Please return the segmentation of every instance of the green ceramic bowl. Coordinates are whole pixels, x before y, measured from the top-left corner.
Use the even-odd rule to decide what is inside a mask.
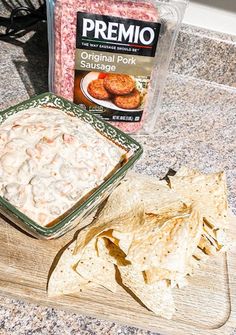
[[[78,106],[66,100],[51,93],[44,93],[10,108],[4,111],[0,112],[0,124],[6,120],[10,116],[20,111],[34,107],[42,106],[55,107],[60,109],[64,112],[68,112],[72,113],[77,117],[88,123],[95,129],[109,139],[129,152],[128,160],[111,175],[95,190],[91,193],[87,199],[77,204],[52,226],[47,228],[41,226],[32,220],[17,209],[6,200],[0,196],[0,212],[6,217],[16,224],[22,229],[34,236],[41,239],[48,239],[57,238],[75,227],[83,219],[91,213],[111,192],[118,184],[120,180],[124,177],[126,173],[133,165],[141,155],[143,150],[139,143],[123,132],[109,124],[97,118],[97,117]]]

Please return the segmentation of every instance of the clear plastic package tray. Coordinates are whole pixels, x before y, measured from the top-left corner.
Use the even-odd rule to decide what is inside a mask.
[[[172,52],[188,0],[74,0],[47,0],[49,50],[50,54],[49,71],[49,86],[51,91],[74,102],[126,132],[131,133],[151,133],[154,129],[159,115],[162,93]]]

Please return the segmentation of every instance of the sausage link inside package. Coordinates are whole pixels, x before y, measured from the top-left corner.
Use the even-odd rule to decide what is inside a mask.
[[[74,102],[99,117],[111,123],[125,132],[143,134],[151,133],[155,129],[160,109],[161,97],[170,60],[178,32],[188,0],[67,0],[47,0],[49,52],[49,87],[51,91]]]

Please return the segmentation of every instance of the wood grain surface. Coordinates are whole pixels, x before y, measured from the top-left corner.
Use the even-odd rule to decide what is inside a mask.
[[[57,240],[41,241],[26,235],[1,216],[0,221],[0,294],[66,310],[135,326],[168,335],[204,335],[213,334],[230,335],[236,326],[236,249],[213,258],[189,280],[189,285],[182,289],[174,289],[174,296],[177,310],[172,320],[166,320],[156,316],[141,305],[121,287],[116,295],[102,288],[91,288],[80,292],[76,295],[64,296],[56,299],[48,298],[46,290],[49,271],[55,259],[60,253],[64,246],[70,242],[73,238],[75,231],[70,232],[65,236]],[[232,224],[231,235],[235,234],[235,228],[236,224]]]

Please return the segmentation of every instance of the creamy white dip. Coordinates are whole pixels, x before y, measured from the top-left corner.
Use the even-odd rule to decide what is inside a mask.
[[[32,108],[20,112],[10,117],[0,125],[0,195],[38,224],[45,226],[69,209],[82,197],[102,183],[104,179],[119,163],[126,152],[100,134],[88,124],[55,108]]]

